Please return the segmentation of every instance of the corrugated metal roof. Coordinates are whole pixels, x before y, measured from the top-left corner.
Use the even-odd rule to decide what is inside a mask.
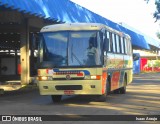
[[[126,28],[122,27],[122,26],[94,13],[85,8],[78,5],[68,0],[0,0],[0,4],[2,7],[2,5],[6,7],[6,8],[10,8],[14,10],[16,10],[23,13],[26,13],[40,17],[45,19],[63,22],[86,22],[101,23],[111,27],[117,30],[122,31],[130,35],[132,40],[132,45],[139,48],[146,49],[150,49],[150,48],[145,38],[141,35]]]
[[[158,48],[160,48],[160,40],[158,38],[154,38],[148,35],[147,35],[140,31],[124,23],[121,23],[122,26],[132,31],[138,33],[136,34],[141,34],[147,42],[149,44]]]

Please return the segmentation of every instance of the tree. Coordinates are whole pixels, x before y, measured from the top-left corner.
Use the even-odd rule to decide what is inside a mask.
[[[160,0],[155,0],[156,10],[153,15],[153,16],[156,20],[156,21],[160,19]],[[143,0],[146,1],[147,3],[151,0]]]
[[[153,16],[154,16],[155,19],[156,17],[156,21],[160,19],[160,0],[155,0],[156,7],[157,11],[155,12]]]
[[[160,32],[157,32],[156,34],[159,39],[160,39]]]

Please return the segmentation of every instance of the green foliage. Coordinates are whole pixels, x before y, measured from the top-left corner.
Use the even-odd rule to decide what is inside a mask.
[[[160,67],[160,60],[151,60],[153,61],[148,61],[147,66],[150,67]]]
[[[154,18],[156,18],[156,21],[160,19],[160,0],[155,0],[156,10],[153,15]],[[151,0],[143,0],[146,1],[147,3]]]
[[[160,38],[160,32],[157,32],[156,34],[158,38],[159,40]]]
[[[156,60],[154,64],[155,67],[160,67],[160,61]]]
[[[149,0],[148,0],[143,0],[146,1],[148,4]]]
[[[160,13],[160,0],[156,0],[155,2],[157,11],[154,13],[154,18],[156,18],[156,20],[160,19],[159,15]]]
[[[150,63],[147,64],[148,67],[152,67],[152,64]]]
[[[153,15],[153,17],[157,20],[155,22],[158,20],[160,20],[160,0],[155,0],[156,10]],[[159,39],[160,39],[160,32],[157,32],[156,34]],[[143,0],[146,1],[147,3],[151,0]]]

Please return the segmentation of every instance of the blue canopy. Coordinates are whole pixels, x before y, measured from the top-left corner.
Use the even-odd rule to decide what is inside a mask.
[[[37,17],[53,21],[62,22],[86,22],[101,23],[109,26],[113,28],[114,29],[124,32],[130,35],[132,40],[132,45],[135,47],[142,49],[150,49],[150,48],[145,38],[141,35],[126,28],[103,17],[92,12],[87,9],[76,4],[68,0],[0,0],[0,6],[5,6],[6,8],[10,8],[19,12],[26,14],[26,13],[32,15],[37,16]]]

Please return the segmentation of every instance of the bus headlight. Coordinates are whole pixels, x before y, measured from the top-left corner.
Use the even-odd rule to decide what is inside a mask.
[[[91,79],[96,80],[100,80],[101,78],[101,76],[99,75],[93,75],[92,74]]]
[[[52,77],[50,76],[39,76],[38,79],[40,81],[48,81],[52,80]]]

